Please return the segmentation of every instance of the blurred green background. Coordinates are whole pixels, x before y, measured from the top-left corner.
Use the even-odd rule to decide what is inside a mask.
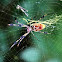
[[[62,1],[60,0],[0,0],[0,62],[62,62]],[[10,50],[9,50],[11,46],[16,40],[20,38],[20,36],[24,34],[25,32],[26,34],[26,28],[15,27],[11,27],[7,25],[10,23],[15,23],[15,19],[16,17],[18,21],[24,24],[28,24],[21,18],[31,19],[32,17],[35,21],[37,20],[42,16],[45,14],[49,14],[50,13],[54,13],[49,15],[48,15],[43,19],[40,21],[44,21],[52,19],[53,20],[51,21],[56,20],[54,21],[55,23],[51,26],[49,26],[45,29],[41,31],[43,31],[48,32],[53,34],[44,34],[40,33],[42,34],[35,32],[33,32],[37,39],[35,39],[31,33],[22,41],[19,47],[16,46],[16,45]],[[17,10],[16,7],[18,5],[19,5],[28,10],[28,12],[29,16],[27,17],[21,10]],[[57,19],[58,21],[59,22],[55,22]],[[39,40],[39,41],[37,40],[38,38]]]

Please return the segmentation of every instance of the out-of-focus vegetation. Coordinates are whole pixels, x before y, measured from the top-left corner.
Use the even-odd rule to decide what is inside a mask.
[[[0,1],[0,62],[62,62],[62,1],[58,0],[4,0]],[[24,24],[26,24],[26,22],[21,18],[31,19],[32,17],[35,21],[37,20],[42,16],[45,14],[49,14],[51,15],[47,15],[44,19],[40,20],[41,22],[43,21],[47,21],[52,23],[54,23],[50,25],[50,24],[43,30],[42,31],[48,32],[52,34],[45,34],[34,32],[33,32],[37,39],[35,39],[31,33],[22,41],[19,47],[15,46],[10,50],[9,50],[11,45],[15,42],[13,41],[15,41],[20,38],[20,36],[24,34],[25,32],[26,34],[26,28],[15,27],[11,27],[7,25],[10,23],[15,23],[15,19],[16,17],[18,21]],[[29,16],[27,18],[26,15],[21,11],[16,9],[17,4],[18,5],[22,5],[21,6],[28,10],[28,12]],[[37,40],[38,38],[39,40],[39,41]]]

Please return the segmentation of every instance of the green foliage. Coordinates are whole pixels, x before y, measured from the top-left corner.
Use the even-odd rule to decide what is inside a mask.
[[[0,18],[0,62],[27,62],[25,61],[30,62],[62,62],[62,2],[58,0],[2,0],[1,2],[0,0],[1,5],[0,3],[0,15],[1,13]],[[45,14],[49,14],[50,13],[54,13],[46,16],[45,17],[45,18],[40,20],[39,22],[41,22],[47,24],[47,25],[46,29],[42,30],[43,31],[51,33],[52,34],[45,34],[34,32],[33,32],[37,39],[35,39],[31,33],[22,41],[19,47],[15,46],[14,47],[13,49],[9,50],[11,45],[13,44],[13,42],[20,38],[20,36],[24,34],[25,32],[26,34],[26,30],[25,28],[15,27],[11,27],[7,25],[10,23],[15,23],[15,18],[17,18],[17,19],[20,23],[27,24],[23,19],[23,18],[31,20],[29,19],[33,18],[34,20],[35,21],[36,21],[42,16]],[[16,9],[17,4],[18,5],[20,5],[24,8],[28,10],[28,12],[29,16],[27,18],[26,15],[21,11]],[[38,38],[39,40],[39,41],[37,40]],[[47,22],[49,23],[46,23]]]

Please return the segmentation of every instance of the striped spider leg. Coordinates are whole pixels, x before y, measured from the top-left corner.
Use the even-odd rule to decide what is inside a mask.
[[[50,13],[46,14],[42,16],[41,16],[39,20],[40,20],[46,16],[51,14],[55,14],[53,13]]]
[[[39,33],[50,34],[52,33],[44,32],[38,31]]]
[[[24,34],[24,35],[21,36],[17,41],[14,42],[14,44],[10,47],[10,49],[18,43],[18,45],[17,46],[19,46],[20,42],[33,30],[31,29],[32,28],[26,25],[19,23],[16,19],[15,21],[17,24],[8,24],[9,26],[19,26],[19,27],[26,27],[27,28],[27,33]],[[19,42],[19,43],[18,42]]]
[[[18,4],[16,8],[22,10],[20,11],[24,12],[27,17],[29,15],[25,12],[27,12],[29,11],[25,9],[19,5]]]
[[[19,46],[20,43],[30,32],[28,32],[23,35],[20,37],[21,38],[14,42],[14,44],[10,47],[10,49],[15,46],[14,45],[16,45],[18,43],[18,45],[17,46]],[[19,43],[18,42],[19,42]]]

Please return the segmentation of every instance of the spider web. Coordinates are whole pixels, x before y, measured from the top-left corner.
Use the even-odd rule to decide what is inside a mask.
[[[60,0],[4,0],[0,1],[0,62],[62,62],[61,57],[62,59],[62,46],[61,48],[62,44],[61,46],[62,42],[62,26],[61,28],[62,24],[61,26],[62,14],[61,16],[62,12],[62,1]],[[11,27],[7,25],[10,23],[15,23],[15,18],[20,22],[23,24],[27,24],[26,23],[22,18],[31,19],[32,17],[35,21],[39,19],[41,19],[39,18],[45,14],[50,14],[48,15],[43,19],[40,21],[45,21],[49,20],[52,21],[50,20],[54,21],[55,23],[51,26],[47,25],[49,26],[44,30],[41,31],[46,31],[52,33],[51,35],[46,34],[48,35],[46,35],[41,33],[42,34],[38,33],[33,32],[35,33],[34,34],[36,37],[37,38],[40,40],[38,42],[37,39],[34,38],[31,33],[22,41],[19,47],[18,48],[16,44],[11,50],[9,50],[11,45],[15,42],[13,41],[15,41],[20,38],[20,36],[24,34],[25,32],[26,34],[26,28],[15,27]],[[28,15],[29,13],[28,17],[20,10],[18,10],[17,11],[16,6],[19,5],[28,10]],[[56,22],[53,20],[57,20],[58,18],[58,22]]]

